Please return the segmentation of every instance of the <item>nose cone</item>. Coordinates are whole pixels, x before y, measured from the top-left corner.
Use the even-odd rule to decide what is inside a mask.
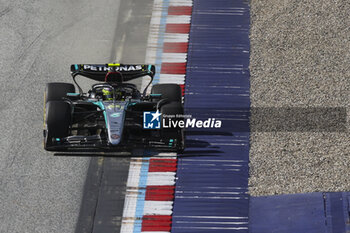
[[[106,116],[105,114],[107,126],[109,143],[112,145],[117,145],[121,142],[122,138],[123,129],[125,116],[125,111],[126,103],[124,102],[117,102],[113,103],[113,101],[105,101],[104,103],[106,114]]]

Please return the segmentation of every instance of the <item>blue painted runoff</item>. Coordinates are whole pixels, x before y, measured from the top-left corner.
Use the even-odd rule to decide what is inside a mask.
[[[203,120],[211,118],[222,121],[222,128],[214,128],[187,129],[185,134],[186,140],[186,148],[183,155],[179,155],[178,164],[172,227],[171,233],[198,233],[237,232],[244,233],[248,232],[249,200],[248,190],[249,160],[249,108],[250,104],[249,89],[249,29],[250,19],[248,2],[243,0],[194,0],[193,11],[190,32],[186,79],[185,84],[185,113],[190,115],[194,118]]]
[[[250,233],[346,233],[350,232],[349,205],[350,192],[336,192],[322,193],[318,192],[316,193],[294,194],[260,197],[250,197]]]

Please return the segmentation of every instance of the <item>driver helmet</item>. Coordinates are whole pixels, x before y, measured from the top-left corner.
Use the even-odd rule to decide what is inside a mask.
[[[106,100],[113,100],[113,89],[111,88],[105,87],[102,89],[103,99]]]

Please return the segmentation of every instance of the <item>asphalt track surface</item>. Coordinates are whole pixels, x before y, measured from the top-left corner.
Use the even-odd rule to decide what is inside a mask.
[[[128,177],[130,161],[130,155],[126,154],[118,155],[106,155],[106,157],[95,157],[91,159],[86,178],[81,205],[80,212],[75,231],[77,233],[82,233],[86,232],[99,233],[120,232],[126,191],[126,185]],[[119,46],[112,48],[112,55],[117,56],[112,60],[119,59],[117,60],[124,63],[137,64],[144,63],[146,51],[149,25],[151,17],[153,2],[152,0],[143,0],[142,2],[122,0],[120,6],[120,11],[114,39],[114,44]],[[140,89],[142,79],[138,79],[133,81]]]
[[[120,38],[126,28],[117,25],[127,25],[129,35],[138,30],[147,34],[148,26],[141,29],[133,26],[133,20],[129,17],[124,18],[124,22],[118,22],[118,12],[131,13],[130,9],[137,8],[136,1],[124,1],[128,4],[123,4],[118,0],[84,1],[80,0],[72,1],[20,1],[0,1],[0,71],[1,83],[0,126],[1,130],[0,151],[0,232],[74,232],[78,218],[85,180],[89,164],[90,158],[86,157],[58,157],[42,149],[43,101],[43,95],[46,83],[54,81],[71,82],[69,71],[70,63],[103,63],[115,60],[118,55],[122,56],[124,62],[144,62],[144,47],[147,42],[147,38],[138,37],[121,43]],[[148,17],[147,6],[141,5],[146,12],[139,17]],[[146,25],[148,20],[143,20]]]

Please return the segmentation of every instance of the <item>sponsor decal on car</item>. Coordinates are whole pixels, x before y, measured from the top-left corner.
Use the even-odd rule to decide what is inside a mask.
[[[120,136],[116,134],[112,134],[111,137],[112,139],[116,139],[115,140],[120,138]]]
[[[116,108],[114,109],[123,110],[124,108],[125,107],[118,104],[112,105],[114,104],[111,104],[107,106],[107,109],[110,110]]]
[[[121,115],[121,113],[117,112],[118,113],[113,113],[109,116],[116,118],[116,117],[120,117]]]
[[[108,66],[102,66],[88,65],[84,65],[83,68],[83,70],[88,71],[135,71],[142,70],[142,66],[140,65],[122,65],[116,66],[118,65]]]

